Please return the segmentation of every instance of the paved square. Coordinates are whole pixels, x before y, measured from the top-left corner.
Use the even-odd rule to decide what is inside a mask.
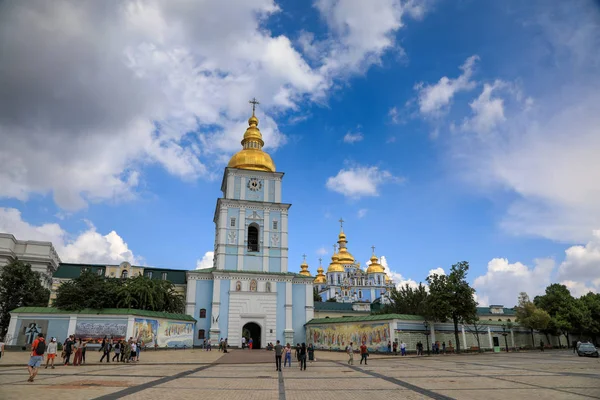
[[[80,367],[68,367],[60,366],[55,369],[41,369],[34,383],[28,383],[25,365],[28,358],[27,353],[8,352],[0,362],[0,400],[58,397],[62,400],[75,399],[187,399],[210,398],[222,400],[307,400],[474,399],[600,399],[600,359],[581,358],[568,351],[529,352],[476,355],[416,357],[371,356],[367,367],[355,361],[354,367],[347,365],[345,353],[317,352],[317,362],[309,363],[307,371],[300,371],[296,362],[281,373],[276,372],[271,352],[234,350],[227,354],[197,350],[163,351],[143,353],[139,364],[90,364]],[[92,354],[87,359],[97,358]]]

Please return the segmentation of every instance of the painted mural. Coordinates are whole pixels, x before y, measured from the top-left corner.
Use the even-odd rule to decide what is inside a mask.
[[[157,340],[158,346],[163,347],[184,347],[182,346],[192,347],[193,343],[194,324],[190,322],[183,322],[161,321],[159,325]]]
[[[105,336],[112,339],[121,340],[125,339],[127,328],[127,321],[120,321],[108,322],[105,320],[80,320],[82,321],[77,321],[75,331],[75,337],[93,343],[100,343]]]
[[[37,337],[39,333],[48,334],[48,320],[44,319],[25,319],[21,321],[21,325],[18,336],[17,341],[17,345],[23,346],[24,345],[31,345]]]
[[[389,323],[369,324],[362,324],[335,324],[313,325],[307,326],[307,339],[308,343],[312,343],[316,348],[321,349],[343,350],[352,341],[358,348],[362,342],[365,342],[370,351],[378,350],[382,351],[387,349],[387,344],[390,339],[389,328]]]
[[[157,320],[151,319],[135,318],[134,323],[134,330],[133,337],[137,338],[143,342],[146,346],[153,347],[157,346],[158,330],[159,325]]]

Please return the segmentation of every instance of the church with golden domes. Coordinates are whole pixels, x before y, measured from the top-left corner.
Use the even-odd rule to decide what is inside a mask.
[[[326,273],[320,264],[313,284],[324,302],[333,299],[337,302],[344,303],[371,303],[377,300],[384,304],[389,303],[389,296],[394,284],[390,277],[386,274],[384,267],[380,264],[378,257],[374,253],[375,248],[372,246],[373,252],[365,271],[361,268],[360,264],[348,250],[347,245],[348,241],[343,229],[343,222],[340,218],[341,228],[337,243],[334,247],[334,251]],[[308,274],[308,266],[305,261],[301,266],[300,274],[304,275]]]

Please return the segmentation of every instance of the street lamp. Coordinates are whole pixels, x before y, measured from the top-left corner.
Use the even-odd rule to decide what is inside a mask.
[[[507,330],[507,326],[508,325],[504,324],[502,326],[503,331],[502,334],[503,335],[505,340],[505,344],[506,352],[508,353],[509,351],[507,341],[507,336],[509,332]]]
[[[427,321],[425,321],[424,324],[425,329],[425,333],[424,333],[426,336],[427,349],[428,357],[430,354],[430,350],[428,336],[429,338],[430,333],[429,329],[429,325]]]

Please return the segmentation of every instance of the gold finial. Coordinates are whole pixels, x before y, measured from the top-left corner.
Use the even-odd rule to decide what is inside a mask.
[[[256,105],[260,104],[256,99],[254,96],[253,99],[248,102],[251,104],[252,104],[252,116],[255,116],[255,111]]]

